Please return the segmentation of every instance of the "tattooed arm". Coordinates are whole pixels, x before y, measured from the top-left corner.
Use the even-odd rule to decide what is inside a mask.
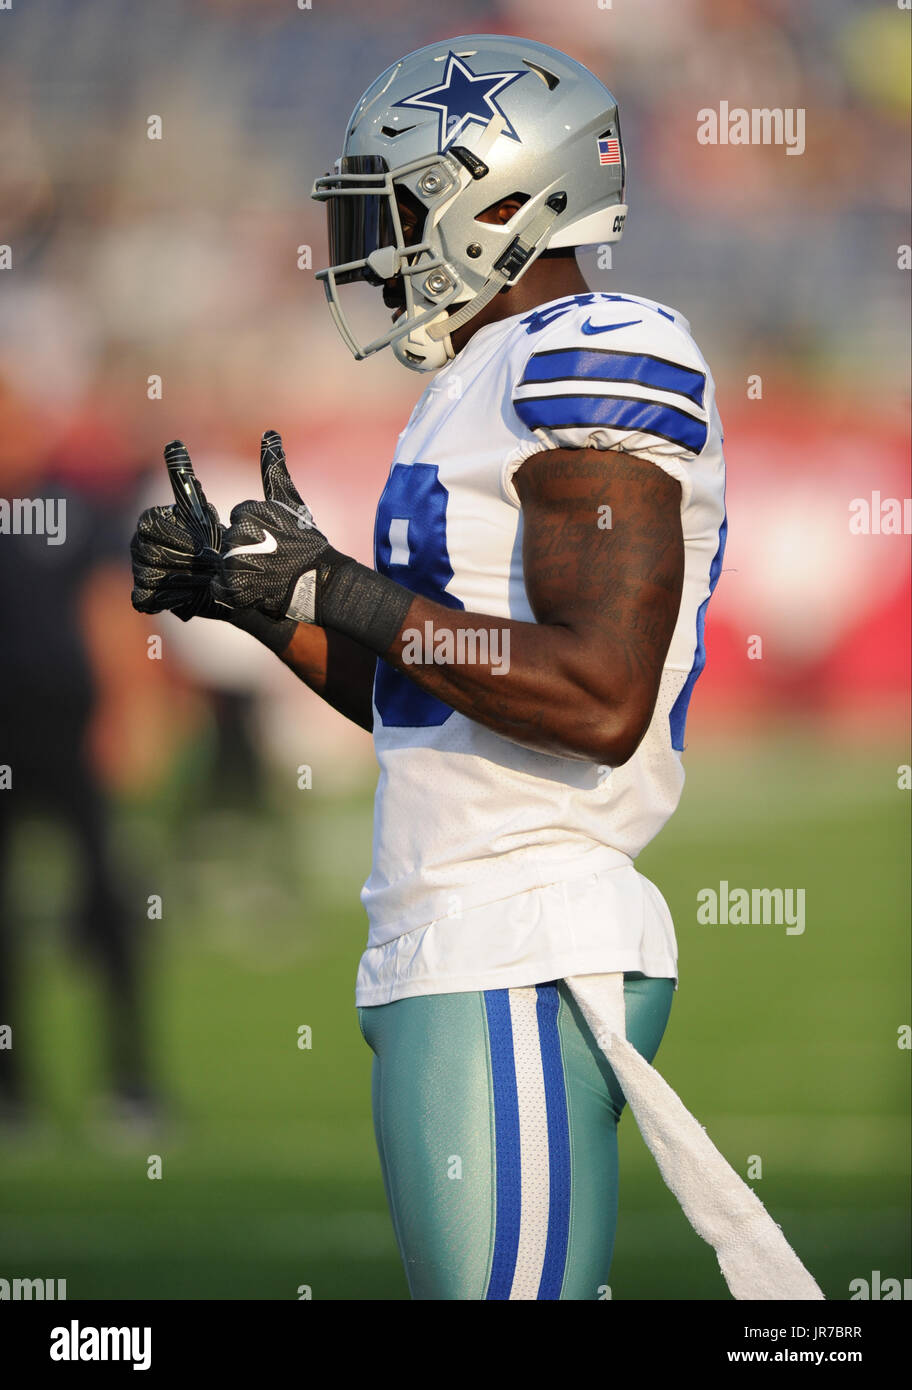
[[[448,608],[419,596],[411,604],[404,626],[385,658],[418,685],[470,718],[512,740],[544,752],[618,766],[632,757],[652,718],[663,664],[677,617],[683,583],[684,549],[680,518],[680,484],[656,466],[615,451],[544,450],[527,459],[513,479],[523,507],[523,561],[526,590],[536,623],[507,621]],[[498,673],[496,663],[413,664],[408,661],[408,631],[416,629],[424,636],[428,622],[436,635],[467,629],[488,629],[502,645],[490,649],[502,654],[505,634],[509,634],[509,669]]]

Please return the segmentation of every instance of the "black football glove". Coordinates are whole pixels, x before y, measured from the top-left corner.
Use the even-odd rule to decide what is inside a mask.
[[[296,625],[291,621],[272,621],[256,610],[242,610],[220,601],[213,592],[212,585],[217,575],[218,555],[214,547],[221,548],[225,532],[215,508],[207,502],[197,484],[199,502],[209,515],[205,546],[199,532],[202,519],[193,519],[184,505],[153,506],[141,514],[131,545],[134,582],[132,604],[137,611],[150,614],[170,610],[185,622],[195,616],[227,621],[249,632],[278,654],[287,647]],[[165,457],[180,455],[186,462],[186,470],[192,474],[191,462],[181,441],[174,441],[165,448]]]
[[[231,609],[216,600],[210,590],[215,571],[211,562],[197,554],[195,541],[174,506],[156,505],[141,513],[131,544],[134,582],[132,605],[138,612],[153,613],[169,610],[185,621],[195,615],[211,618],[230,619]],[[206,504],[220,542],[224,531],[214,507]]]
[[[221,575],[214,581],[214,592],[223,603],[239,608],[255,607],[272,618],[292,616],[298,621],[320,623],[320,592],[336,564],[347,560],[332,550],[326,537],[316,527],[311,513],[300,497],[288,473],[281,438],[275,431],[266,431],[261,441],[261,470],[264,501],[249,500],[234,506],[221,549]]]
[[[267,431],[262,438],[260,463],[265,501],[246,501],[234,507],[221,547],[220,576],[213,581],[212,591],[216,600],[243,609],[252,607],[274,619],[286,618],[337,629],[382,655],[391,647],[414,597],[410,591],[334,549],[315,524],[310,511],[300,497],[288,473],[281,438],[275,431]]]

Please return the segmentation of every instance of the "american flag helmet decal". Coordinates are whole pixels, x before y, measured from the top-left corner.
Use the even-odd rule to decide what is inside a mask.
[[[618,138],[614,137],[598,138],[597,142],[600,165],[621,165],[620,143]]]

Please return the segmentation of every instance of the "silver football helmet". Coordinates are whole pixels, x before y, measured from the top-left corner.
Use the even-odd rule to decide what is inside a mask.
[[[521,38],[475,34],[421,48],[388,68],[361,97],[349,121],[341,154],[332,173],[315,180],[312,197],[327,202],[330,266],[319,273],[339,333],[358,360],[392,344],[398,360],[416,371],[436,370],[454,356],[450,334],[480,311],[503,288],[514,284],[545,249],[618,242],[626,219],[626,164],[615,97],[584,67],[555,49]],[[391,327],[367,343],[359,341],[340,302],[339,287],[358,281],[385,287],[384,302],[399,309]],[[512,196],[522,205],[504,225],[481,220],[478,216]],[[410,210],[404,232],[401,206]]]

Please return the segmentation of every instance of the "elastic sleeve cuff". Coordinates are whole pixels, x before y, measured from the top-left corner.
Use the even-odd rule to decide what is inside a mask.
[[[624,449],[593,432],[584,443],[567,443],[540,437],[522,442],[508,457],[501,469],[501,486],[504,498],[517,508],[521,508],[521,503],[513,480],[516,473],[525,461],[535,454],[554,449],[577,449],[588,448],[613,452],[654,464],[679,482],[682,490],[682,510],[689,505],[693,489],[693,480],[685,461],[690,455],[683,456],[646,448]]]

